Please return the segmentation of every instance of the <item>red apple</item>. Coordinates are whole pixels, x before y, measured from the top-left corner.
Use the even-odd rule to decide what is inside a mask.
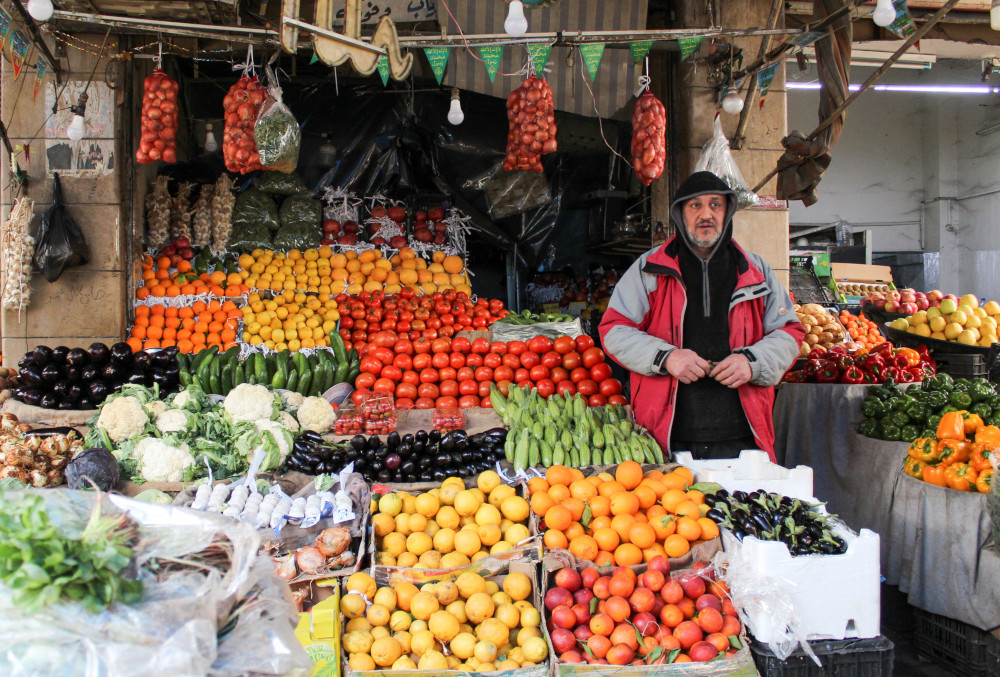
[[[706,662],[715,658],[719,653],[717,648],[711,643],[707,641],[700,641],[691,646],[689,652],[689,656],[693,662]]]
[[[556,628],[564,628],[568,630],[574,628],[577,624],[577,617],[574,611],[570,607],[564,606],[558,606],[551,611],[551,619],[552,625]]]
[[[414,238],[418,241],[424,243],[430,243],[434,239],[432,234],[430,230],[426,229],[418,229],[414,231]]]
[[[387,241],[382,237],[376,237],[371,240],[371,244],[378,246],[387,246]]]
[[[378,218],[385,217],[388,213],[386,208],[381,205],[377,205],[372,208],[370,213],[373,218]]]
[[[556,628],[551,634],[551,639],[553,647],[558,654],[562,654],[573,650],[576,645],[576,638],[570,630],[562,628]]]
[[[939,302],[945,295],[939,290],[935,289],[927,292],[927,297],[930,302]]]
[[[680,577],[679,581],[686,597],[696,600],[706,592],[707,588],[704,580],[698,574],[689,573]]]
[[[332,219],[328,219],[323,221],[322,227],[324,233],[340,233],[340,222],[336,220]]]
[[[354,221],[348,221],[343,224],[342,229],[345,234],[355,234],[359,232],[360,228],[358,224]]]
[[[902,303],[899,307],[899,312],[904,313],[908,315],[912,315],[918,311],[918,306],[914,303],[911,302],[907,303]]]
[[[160,251],[159,256],[164,257],[169,257],[175,255],[177,251],[177,247],[173,245],[165,245]]]
[[[911,290],[903,290],[900,294],[900,303],[911,303],[915,302],[916,298],[915,294]]]
[[[355,245],[359,242],[356,234],[348,233],[337,238],[338,244],[345,245]]]
[[[445,233],[447,230],[447,224],[440,222],[436,222],[433,229],[435,233]]]
[[[187,260],[193,259],[195,255],[194,251],[189,247],[183,247],[179,249],[178,253],[181,258]]]
[[[372,236],[376,233],[382,228],[382,224],[377,222],[373,222],[368,224],[369,232]]]
[[[891,300],[886,300],[884,307],[885,312],[902,312],[898,310],[899,307],[895,301]]]
[[[395,249],[401,249],[407,246],[407,242],[405,236],[395,236],[389,239],[389,246]]]
[[[589,604],[594,595],[590,589],[586,588],[582,588],[573,593],[574,602],[577,604]]]
[[[915,304],[918,310],[927,310],[930,306],[930,301],[925,297],[923,298],[917,298]]]
[[[572,595],[569,591],[563,588],[557,587],[547,591],[545,598],[545,607],[550,611],[559,606],[571,607],[574,603]]]
[[[427,220],[427,212],[423,211],[415,211],[414,217],[416,222],[423,222]]]
[[[428,209],[427,214],[428,219],[432,221],[437,221],[443,219],[445,215],[444,209],[439,206],[435,206]]]
[[[433,236],[433,240],[434,244],[443,245],[447,243],[446,237],[443,233],[439,233]]]
[[[555,577],[555,584],[559,587],[574,592],[582,588],[582,580],[581,575],[574,569],[566,567],[556,572]]]
[[[719,599],[711,594],[707,593],[698,597],[695,604],[697,611],[706,608],[713,608],[721,612],[722,608],[722,605]]]
[[[589,625],[591,617],[589,606],[589,604],[576,604],[571,608],[576,617],[576,625]]]
[[[574,635],[578,640],[585,641],[591,637],[594,633],[590,630],[589,625],[580,625],[575,628],[573,632]]]
[[[647,566],[647,571],[659,571],[666,577],[670,570],[670,564],[668,559],[662,555],[658,555],[651,558]]]
[[[404,208],[400,206],[393,206],[388,209],[388,217],[397,223],[401,223],[405,220],[406,216],[406,212]]]

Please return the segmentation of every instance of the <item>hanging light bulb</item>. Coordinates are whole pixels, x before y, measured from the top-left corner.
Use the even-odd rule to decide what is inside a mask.
[[[992,30],[1000,31],[1000,0],[992,0],[990,12],[990,25]]]
[[[450,107],[447,115],[447,119],[450,124],[456,126],[462,124],[465,118],[464,112],[461,107],[459,90],[456,88],[452,90]]]
[[[84,136],[85,132],[85,121],[82,115],[77,114],[74,115],[71,123],[67,129],[67,135],[70,140],[77,141],[81,140]]]
[[[27,10],[30,16],[35,20],[39,22],[44,22],[49,20],[53,16],[54,7],[51,0],[29,0],[27,6]]]
[[[507,17],[504,23],[504,29],[507,34],[513,37],[519,37],[524,35],[528,29],[528,23],[524,13],[523,4],[521,0],[511,0]]]
[[[723,111],[731,115],[737,115],[741,113],[744,107],[744,100],[739,94],[737,90],[731,89],[725,96],[723,99],[722,104]]]
[[[875,24],[882,27],[890,25],[895,19],[897,14],[893,4],[892,0],[877,0],[876,8],[872,14],[872,18]],[[992,9],[991,16],[992,18]]]
[[[210,124],[206,124],[206,132],[204,146],[204,150],[209,153],[215,152],[218,148],[218,144],[215,136],[213,132],[213,125],[209,123]]]

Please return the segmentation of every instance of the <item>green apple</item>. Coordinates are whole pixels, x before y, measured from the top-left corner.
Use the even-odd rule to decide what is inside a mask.
[[[940,309],[941,313],[946,316],[951,314],[957,311],[958,305],[955,300],[946,298],[941,300]]]
[[[909,327],[908,321],[904,318],[897,318],[891,322],[890,327],[897,330],[902,331],[906,331]]]

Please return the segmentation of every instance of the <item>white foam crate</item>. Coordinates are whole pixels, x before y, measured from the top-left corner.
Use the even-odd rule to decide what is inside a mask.
[[[674,460],[692,471],[696,482],[715,482],[730,492],[737,491],[751,492],[760,489],[794,498],[807,499],[813,497],[813,469],[802,465],[792,469],[787,469],[770,461],[768,454],[761,450],[742,450],[738,459],[703,460],[694,460],[689,452],[674,452]]]
[[[784,544],[777,541],[764,541],[748,536],[741,543],[727,530],[722,531],[722,544],[731,565],[740,567],[743,573],[772,579],[766,589],[780,589],[791,605],[800,630],[811,640],[830,639],[871,638],[880,636],[880,539],[878,534],[864,528],[858,534],[836,529],[848,546],[847,552],[839,555],[804,555],[793,557]],[[747,608],[750,632],[760,641],[766,643],[782,628],[776,628],[767,610]],[[739,595],[734,588],[734,601],[739,602]]]

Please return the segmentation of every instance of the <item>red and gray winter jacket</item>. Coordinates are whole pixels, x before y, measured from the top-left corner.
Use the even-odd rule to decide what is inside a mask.
[[[678,248],[686,245],[676,235],[663,245],[644,253],[619,280],[599,328],[604,350],[631,373],[631,402],[637,422],[648,429],[664,449],[668,450],[678,383],[666,370],[666,356],[677,347],[684,347],[683,334],[684,315],[688,301],[677,258]],[[794,312],[792,300],[771,269],[758,255],[746,252],[734,242],[737,255],[738,277],[729,308],[730,346],[748,356],[752,372],[751,381],[739,388],[740,400],[759,447],[774,457],[774,433],[772,415],[774,388],[798,355],[804,331]]]

